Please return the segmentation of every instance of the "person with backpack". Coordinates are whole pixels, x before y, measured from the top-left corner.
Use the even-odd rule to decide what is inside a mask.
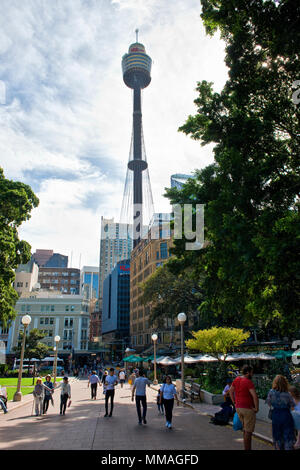
[[[166,423],[166,427],[170,429],[172,429],[172,413],[174,405],[174,398],[175,398],[177,402],[177,406],[179,406],[179,401],[177,396],[176,389],[174,385],[170,376],[166,376],[165,381],[165,383],[161,385],[160,392],[160,404],[164,403],[163,404],[165,409]]]
[[[239,418],[243,426],[244,440],[244,450],[251,450],[252,433],[254,432],[256,420],[256,414],[259,408],[259,403],[254,384],[251,379],[253,375],[253,367],[245,364],[242,369],[242,376],[237,377],[233,382],[229,391],[231,400],[235,407]]]

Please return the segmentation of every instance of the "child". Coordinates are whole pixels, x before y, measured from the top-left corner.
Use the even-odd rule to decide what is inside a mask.
[[[164,414],[164,407],[163,403],[164,402],[160,403],[160,391],[159,389],[157,396],[157,401],[158,411],[160,414]]]
[[[289,391],[293,398],[296,405],[293,410],[294,411],[291,411],[294,421],[295,428],[298,432],[297,442],[295,443],[294,448],[296,449],[300,449],[300,392],[295,386],[291,386],[290,388],[289,386]]]

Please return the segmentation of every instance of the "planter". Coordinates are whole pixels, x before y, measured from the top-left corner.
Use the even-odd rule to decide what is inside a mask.
[[[263,421],[271,424],[272,422],[268,417],[268,415],[270,408],[265,402],[265,400],[261,399],[259,399],[259,410],[257,414],[256,413],[256,418]]]
[[[224,402],[224,398],[222,394],[213,394],[205,390],[201,389],[200,394],[202,401],[209,404],[214,405],[219,405]]]
[[[222,394],[213,394],[205,390],[201,389],[200,393],[201,399],[203,402],[208,404],[215,405],[219,405],[224,402],[224,398]],[[176,389],[179,396],[180,396],[181,386],[181,380],[177,378],[176,383]]]

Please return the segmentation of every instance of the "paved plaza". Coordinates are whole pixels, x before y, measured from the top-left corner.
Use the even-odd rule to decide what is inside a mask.
[[[31,416],[32,406],[32,401],[29,397],[24,404],[14,409],[10,408],[8,415],[0,414],[0,450],[177,450],[243,450],[242,432],[234,432],[231,426],[224,427],[212,425],[208,416],[204,416],[191,408],[174,405],[173,422],[173,430],[166,430],[164,417],[158,414],[156,402],[156,391],[151,388],[147,388],[148,407],[147,418],[147,425],[138,426],[135,403],[131,402],[131,392],[128,383],[121,389],[119,384],[116,389],[114,414],[112,418],[104,418],[104,396],[100,387],[96,401],[90,400],[90,390],[87,386],[87,380],[80,380],[72,383],[72,403],[65,416],[59,415],[59,389],[54,395],[55,406],[49,405],[48,414],[40,417]],[[271,445],[254,438],[253,443],[253,450],[272,450]]]

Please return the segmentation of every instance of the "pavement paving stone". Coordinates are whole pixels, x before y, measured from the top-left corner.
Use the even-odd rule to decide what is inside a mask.
[[[165,418],[158,414],[156,402],[156,391],[152,389],[147,389],[148,404],[147,419],[148,425],[138,425],[135,403],[131,403],[131,394],[128,384],[123,389],[116,387],[115,406],[112,418],[104,418],[104,401],[102,397],[94,401],[90,400],[90,391],[87,387],[87,379],[71,383],[72,395],[72,403],[65,416],[59,416],[59,392],[54,394],[55,407],[50,406],[47,416],[37,417],[31,415],[32,400],[23,403],[23,406],[9,411],[8,415],[0,415],[0,450],[8,449],[57,450],[87,449],[102,450],[164,450],[243,449],[242,433],[233,431],[230,426],[218,427],[209,423],[209,417],[204,415],[204,409],[196,410],[186,407],[174,405],[173,422],[174,426],[172,430],[165,429]],[[260,450],[272,450],[271,445],[253,438],[253,448]]]

